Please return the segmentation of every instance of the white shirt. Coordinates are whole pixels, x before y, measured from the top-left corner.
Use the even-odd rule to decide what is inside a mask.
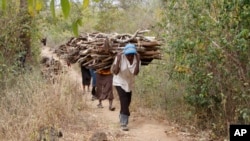
[[[134,86],[134,81],[135,77],[134,72],[136,66],[136,62],[137,62],[136,56],[134,56],[133,62],[130,66],[130,64],[128,60],[124,54],[121,55],[120,66],[119,65],[120,69],[119,72],[116,76],[114,73],[113,78],[113,85],[115,86],[119,86],[123,88],[126,92],[131,92]],[[114,64],[118,63],[117,62],[117,56],[114,61]]]

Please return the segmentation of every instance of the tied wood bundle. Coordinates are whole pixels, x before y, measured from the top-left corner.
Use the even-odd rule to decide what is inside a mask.
[[[112,64],[117,53],[121,53],[126,44],[130,43],[135,44],[137,52],[141,55],[141,61],[142,65],[148,65],[154,59],[161,59],[160,47],[162,44],[157,40],[153,37],[143,36],[144,33],[149,32],[149,30],[145,30],[139,31],[138,29],[133,35],[129,34],[119,34],[115,33],[111,34],[99,33],[101,32],[93,33],[86,33],[78,37],[79,38],[74,37],[70,39],[67,43],[62,45],[58,47],[55,51],[59,56],[64,56],[67,62],[72,64],[74,63],[78,63],[88,68],[97,70],[106,69],[110,68]]]

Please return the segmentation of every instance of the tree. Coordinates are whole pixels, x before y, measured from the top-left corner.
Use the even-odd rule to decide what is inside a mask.
[[[167,34],[165,36],[169,46],[168,51],[172,61],[172,78],[176,79],[179,78],[186,79],[188,83],[187,88],[187,93],[185,97],[186,102],[190,104],[194,109],[194,113],[198,118],[198,124],[202,127],[208,127],[214,130],[218,135],[227,133],[228,123],[250,123],[250,106],[248,102],[250,99],[249,93],[250,87],[250,75],[249,71],[250,67],[250,48],[249,46],[250,42],[249,38],[250,28],[250,15],[248,11],[250,10],[250,2],[246,0],[238,1],[228,0],[230,1],[214,0],[210,1],[188,0],[177,0],[175,1],[163,1],[166,7],[164,7],[165,17],[162,26]]]
[[[40,13],[47,1],[39,0],[18,0],[20,1],[12,0],[0,0],[0,17],[1,15],[0,24],[0,30],[1,34],[0,39],[0,78],[1,88],[5,86],[4,84],[8,81],[15,77],[20,71],[20,67],[22,70],[27,62],[31,64],[38,64],[33,62],[36,61],[38,48],[32,45],[35,42],[39,41],[37,36],[37,32],[36,23]],[[62,9],[62,12],[65,18],[68,18],[70,13],[70,0],[60,0],[60,4]],[[55,0],[50,0],[50,6],[52,15],[55,16],[56,5],[55,4]],[[83,4],[85,9],[89,5],[90,1],[89,0],[85,0]],[[78,21],[76,21],[76,26],[80,25]]]

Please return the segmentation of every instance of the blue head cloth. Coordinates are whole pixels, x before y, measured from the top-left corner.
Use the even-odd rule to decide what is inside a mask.
[[[134,44],[130,44],[130,43],[126,45],[123,51],[123,52],[125,55],[132,54],[136,54],[137,52]]]

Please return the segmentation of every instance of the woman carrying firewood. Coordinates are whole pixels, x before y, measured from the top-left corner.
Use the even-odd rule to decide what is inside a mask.
[[[102,101],[106,99],[110,100],[109,101],[109,109],[110,111],[114,111],[115,109],[116,108],[112,106],[114,97],[113,93],[113,89],[112,85],[113,75],[110,70],[111,69],[105,69],[97,71],[96,76],[96,84],[97,88],[96,90],[96,94],[99,101],[98,108],[103,108]]]
[[[132,92],[132,88],[133,90],[135,76],[139,73],[139,68],[141,64],[139,52],[138,54],[137,52],[134,44],[127,44],[124,49],[122,53],[117,54],[117,55],[110,70],[114,73],[113,80],[113,84],[116,88],[119,96],[120,102],[120,108],[121,106],[119,118],[120,118],[121,129],[124,131],[128,131],[129,130],[127,126],[130,114],[129,107],[131,102]]]

